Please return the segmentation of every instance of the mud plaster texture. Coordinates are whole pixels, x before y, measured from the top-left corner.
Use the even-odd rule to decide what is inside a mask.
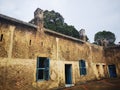
[[[2,41],[0,41],[0,90],[43,90],[60,87],[64,87],[65,85],[65,64],[71,64],[72,66],[72,84],[77,84],[92,80],[100,79],[109,77],[108,68],[107,70],[107,65],[114,64],[115,64],[117,68],[117,72],[118,78],[120,75],[120,61],[119,63],[120,55],[120,48],[110,48],[106,49],[100,46],[94,45],[87,42],[82,42],[70,39],[54,33],[49,32],[44,28],[35,28],[24,25],[11,23],[4,20],[0,22],[0,35],[4,35]],[[36,81],[36,71],[37,57],[48,57],[50,60],[50,80],[46,81]],[[86,65],[87,73],[85,76],[81,76],[80,73],[79,64],[79,60],[84,60],[86,61]]]

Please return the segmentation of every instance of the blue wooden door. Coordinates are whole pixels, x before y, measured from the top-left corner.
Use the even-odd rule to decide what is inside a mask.
[[[71,66],[73,65],[69,64],[65,64],[65,83],[68,84],[72,84],[72,67]]]
[[[110,77],[117,77],[116,70],[116,66],[114,65],[108,65]]]

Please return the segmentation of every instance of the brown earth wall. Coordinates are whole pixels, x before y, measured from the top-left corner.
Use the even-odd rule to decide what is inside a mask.
[[[104,76],[103,69],[102,65],[106,65],[106,61],[105,60],[103,47],[97,46],[86,42],[82,43],[78,41],[75,41],[65,37],[52,34],[48,32],[44,32],[39,30],[21,25],[16,25],[8,23],[6,24],[5,22],[1,22],[0,25],[0,34],[3,34],[3,40],[0,44],[0,90],[43,90],[56,87],[64,87],[65,85],[65,64],[71,64],[72,66],[72,83],[75,84],[85,82],[90,80],[94,80],[98,78],[99,78],[98,70],[96,69],[96,65],[100,66],[100,73],[102,77]],[[46,57],[50,58],[50,80],[48,81],[43,81],[37,82],[36,79],[36,69],[37,57]],[[83,76],[80,75],[79,64],[79,60],[81,60],[82,59],[86,61],[87,75]]]

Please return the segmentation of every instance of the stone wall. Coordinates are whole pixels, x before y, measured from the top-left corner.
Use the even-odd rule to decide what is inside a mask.
[[[0,38],[1,38],[1,36],[2,36],[2,41],[0,40],[0,57],[8,57],[8,54],[9,54],[10,37],[11,37],[11,34],[9,29],[10,29],[10,25],[7,24],[7,23],[2,23],[2,22],[0,22]],[[1,52],[1,51],[3,51]],[[3,35],[3,36],[2,36]]]
[[[0,35],[3,34],[3,39],[0,43],[0,90],[43,90],[58,87],[64,87],[65,85],[65,64],[71,64],[72,66],[72,83],[75,84],[82,83],[91,80],[99,79],[105,77],[107,73],[105,73],[106,67],[106,60],[112,62],[114,61],[110,61],[111,56],[110,55],[112,54],[109,54],[109,50],[105,52],[104,51],[103,47],[94,45],[89,43],[76,40],[65,37],[62,36],[57,34],[48,32],[43,32],[47,29],[41,28],[43,29],[29,27],[25,25],[17,24],[13,24],[3,21],[5,22],[0,22]],[[50,58],[50,80],[48,81],[36,81],[36,69],[37,57],[46,57]],[[83,76],[80,75],[79,64],[79,60],[81,60],[82,59],[86,61],[87,75]],[[114,53],[117,54],[116,58],[119,59],[119,53],[116,52]],[[106,53],[105,57],[104,55],[105,53]],[[105,58],[106,55],[107,58]]]
[[[105,49],[105,54],[104,52],[105,56],[107,65],[112,65],[112,64],[116,65],[116,68],[117,76],[120,77],[120,46],[115,46],[117,47],[110,47]]]

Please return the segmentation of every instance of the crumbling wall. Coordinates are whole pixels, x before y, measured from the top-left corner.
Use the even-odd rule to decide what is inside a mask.
[[[21,58],[25,59],[32,58],[34,57],[34,53],[32,52],[33,48],[32,49],[34,42],[35,44],[34,40],[35,41],[36,34],[36,30],[34,29],[29,28],[22,26],[16,26],[13,37],[13,44],[12,57],[15,58]]]
[[[112,65],[112,64],[116,65],[116,68],[117,76],[120,77],[120,46],[115,46],[117,47],[111,47],[105,48],[105,54],[104,52],[105,58],[105,60],[108,65]]]
[[[91,49],[92,55],[91,55],[93,60],[92,61],[92,62],[97,63],[106,63],[105,60],[104,55],[104,51],[103,47],[96,45],[92,45],[91,43]]]
[[[104,52],[105,56],[105,57],[107,61],[107,63],[116,63],[120,62],[120,46],[115,46],[117,47],[111,47],[105,48],[105,54]]]
[[[9,23],[7,27],[9,28],[4,27],[0,29],[2,32],[2,30],[6,30],[5,35],[6,35],[4,39],[5,43],[2,47],[7,48],[5,49],[6,55],[1,55],[0,62],[0,84],[1,82],[0,88],[3,90],[7,90],[5,89],[11,90],[15,89],[22,90],[37,90],[41,89],[42,90],[57,87],[64,87],[65,85],[65,64],[71,64],[72,66],[72,83],[75,84],[85,82],[89,80],[92,80],[97,79],[98,71],[95,69],[97,64],[104,65],[100,63],[105,63],[104,58],[103,52],[103,48],[98,46],[92,45],[90,43],[77,41],[72,40],[59,35],[51,34],[48,32],[44,32],[44,28],[43,27],[43,31],[21,25],[12,25]],[[37,57],[46,57],[50,58],[50,80],[48,81],[36,81],[36,69]],[[87,74],[84,76],[80,76],[79,61],[82,59],[86,61]],[[101,69],[102,71],[102,67],[101,65]],[[4,49],[3,52],[4,54]],[[93,73],[96,72],[97,72],[97,73]]]
[[[0,56],[0,90],[17,90],[15,89],[22,90],[39,90],[39,89],[43,90],[49,88],[57,87],[58,85],[58,75],[57,71],[58,69],[57,64],[59,64],[55,61],[56,59],[56,40],[52,37],[46,35],[46,39],[44,34],[44,36],[43,37],[43,33],[37,32],[37,29],[32,28],[24,26],[25,25],[16,25],[8,23],[7,24],[2,22],[1,23],[0,32],[4,35],[3,40],[4,41],[0,42],[1,46],[1,48],[4,48],[4,50],[1,50],[0,53],[1,53]],[[37,82],[36,79],[36,71],[37,57],[46,57],[50,58],[50,80],[48,81],[41,81]],[[6,25],[8,26],[5,26]]]
[[[10,27],[8,23],[4,23],[0,22],[0,57],[8,57],[9,50],[10,40],[10,36],[11,34],[9,29]],[[1,39],[2,37],[2,41]]]

